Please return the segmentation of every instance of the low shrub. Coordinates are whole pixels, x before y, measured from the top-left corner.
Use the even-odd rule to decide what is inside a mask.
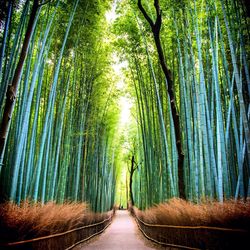
[[[91,212],[87,204],[85,203],[72,203],[56,204],[52,202],[48,202],[47,204],[43,205],[39,203],[33,203],[26,201],[19,206],[13,203],[9,202],[0,205],[0,242],[11,242],[29,239],[64,232],[72,229],[102,221],[110,216],[110,212],[101,214]]]
[[[143,221],[150,224],[170,225],[189,226],[203,226],[224,227],[233,228],[250,229],[250,202],[239,201],[229,200],[222,203],[213,201],[196,204],[180,199],[174,198],[165,203],[160,204],[152,207],[144,211],[141,211],[134,207],[134,213]]]

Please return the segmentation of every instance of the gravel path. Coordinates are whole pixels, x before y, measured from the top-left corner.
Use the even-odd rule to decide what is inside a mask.
[[[114,219],[112,223],[105,231],[105,232],[98,237],[88,243],[83,244],[73,249],[78,250],[84,249],[89,250],[95,249],[94,250],[144,250],[157,249],[153,245],[151,246],[140,236],[138,231],[137,226],[133,219],[129,214],[129,212],[125,210],[122,211],[118,210]]]

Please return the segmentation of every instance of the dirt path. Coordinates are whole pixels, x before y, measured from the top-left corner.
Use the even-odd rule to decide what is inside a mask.
[[[87,249],[86,250],[90,249],[101,250],[144,250],[157,249],[153,247],[155,246],[150,247],[148,243],[147,244],[145,242],[139,234],[136,224],[131,216],[130,216],[128,211],[122,211],[118,210],[114,219],[112,223],[106,230],[106,231],[95,240],[93,240],[88,244],[81,245],[73,250]]]

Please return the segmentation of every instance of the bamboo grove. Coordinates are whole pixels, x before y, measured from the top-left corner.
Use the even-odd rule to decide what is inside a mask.
[[[250,194],[249,163],[250,158],[249,135],[249,90],[249,21],[243,1],[162,1],[155,1],[125,1],[120,4],[120,16],[115,25],[114,31],[118,37],[116,43],[121,55],[128,60],[130,69],[126,71],[134,90],[131,94],[137,101],[136,110],[139,138],[137,139],[138,149],[136,157],[140,164],[134,174],[133,189],[136,205],[142,209],[164,201],[169,198],[179,196],[181,186],[177,181],[183,168],[183,183],[186,199],[197,202],[207,199],[221,201],[231,198],[246,198]],[[175,102],[180,123],[182,152],[184,156],[183,167],[178,164],[179,153],[177,143],[175,118],[171,102]],[[156,40],[156,32],[160,32],[160,40],[171,80],[164,75],[159,54],[159,45]],[[173,82],[174,98],[169,94],[170,80]],[[162,22],[160,30],[156,30],[157,22]]]
[[[118,109],[116,103],[116,90],[112,83],[112,74],[106,73],[112,71],[109,60],[111,52],[106,42],[99,37],[105,37],[107,26],[104,15],[110,4],[107,0],[98,5],[96,1],[87,0],[63,1],[47,1],[27,1],[18,3],[13,1],[7,1],[6,6],[5,26],[1,31],[1,111],[3,117],[5,104],[5,94],[11,83],[15,74],[15,69],[18,65],[18,58],[24,44],[28,22],[35,4],[39,4],[30,36],[30,40],[25,61],[20,74],[19,85],[3,158],[1,164],[1,197],[4,201],[9,199],[18,203],[26,199],[43,202],[54,201],[61,203],[65,201],[88,201],[94,211],[105,211],[110,209],[114,202],[114,194],[116,177],[115,164],[115,149],[112,143],[114,136],[114,131],[118,118]]]
[[[1,116],[0,143],[0,190],[1,200],[11,200],[18,204],[27,199],[43,203],[54,201],[61,203],[68,201],[82,201],[90,203],[93,211],[104,211],[110,209],[117,199],[124,200],[124,194],[117,189],[124,186],[137,207],[144,209],[174,197],[180,197],[197,203],[206,200],[217,200],[221,202],[227,199],[247,198],[250,194],[250,156],[249,105],[250,87],[249,64],[249,10],[244,0],[183,0],[179,1],[163,0],[101,0],[5,1],[1,0],[2,9],[0,13],[0,94]],[[124,95],[129,95],[134,105],[131,109],[133,114],[129,129],[122,136],[119,128],[120,110],[119,99]],[[122,90],[118,87],[113,59],[115,53],[126,66],[123,72],[127,88]],[[106,16],[113,3],[116,7],[117,18],[109,25]],[[129,169],[126,184],[117,184],[124,168]],[[130,147],[125,154],[124,143]]]

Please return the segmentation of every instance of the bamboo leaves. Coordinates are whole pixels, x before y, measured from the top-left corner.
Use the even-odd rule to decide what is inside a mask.
[[[143,15],[142,22],[138,17],[130,18],[130,23],[139,27],[142,41],[132,32],[126,34],[123,41],[133,48],[123,52],[130,63],[131,76],[135,90],[137,102],[138,123],[144,161],[141,172],[142,176],[137,179],[142,187],[136,192],[143,192],[149,205],[154,204],[150,193],[149,186],[157,190],[166,178],[167,194],[160,192],[159,201],[164,197],[169,198],[175,193],[174,187],[176,180],[175,174],[177,169],[175,158],[178,138],[174,132],[176,128],[173,121],[175,120],[171,106],[171,96],[164,94],[169,90],[169,86],[162,84],[162,75],[155,70],[158,65],[157,56],[159,51],[158,47],[154,48],[156,37],[161,32],[161,40],[164,45],[165,64],[171,65],[169,58],[173,58],[171,71],[173,75],[174,82],[172,86],[180,112],[181,141],[185,157],[183,166],[185,175],[185,188],[188,199],[198,202],[204,199],[217,199],[221,201],[231,197],[246,197],[249,177],[249,157],[243,154],[247,152],[248,139],[249,107],[246,89],[249,93],[249,79],[246,47],[243,41],[247,39],[246,34],[247,27],[240,17],[243,11],[236,2],[227,2],[222,1],[197,1],[183,2],[181,8],[176,2],[169,6],[169,1],[162,1],[162,11],[160,11],[159,1],[148,1],[143,8],[143,1],[138,1],[138,7],[130,5],[131,11],[138,15],[137,7]],[[160,172],[160,180],[156,174],[152,176],[152,172],[158,171],[156,158],[164,159],[172,171]],[[162,154],[161,147],[164,141],[169,149],[168,153]],[[150,36],[147,27],[148,23],[152,30],[154,41]],[[153,98],[147,91],[153,85]],[[149,112],[148,106],[155,107],[153,113]],[[122,28],[118,31],[121,37],[123,33]],[[122,27],[127,26],[121,19]],[[160,131],[159,136],[155,136],[156,131]],[[149,65],[145,64],[146,60],[150,60]],[[152,157],[152,150],[157,157]],[[156,21],[154,22],[152,16],[156,16]],[[156,122],[158,118],[164,122]],[[172,185],[171,177],[175,181]],[[151,14],[151,9],[156,11]],[[143,53],[143,47],[147,47]],[[140,202],[138,197],[136,204]]]
[[[112,107],[116,104],[116,99],[106,102],[106,96],[102,94],[110,90],[110,97],[114,96],[115,88],[110,89],[108,80],[110,68],[110,52],[107,46],[99,43],[99,34],[103,33],[103,40],[106,30],[101,25],[108,4],[104,4],[101,8],[98,4],[91,1],[77,0],[73,3],[61,4],[59,0],[44,6],[37,18],[36,30],[31,37],[28,56],[24,61],[23,76],[20,80],[20,86],[17,104],[13,114],[13,121],[4,162],[5,165],[1,174],[1,196],[18,203],[26,199],[44,203],[51,201],[62,203],[66,200],[83,201],[90,201],[93,208],[99,211],[104,211],[112,207],[114,200],[116,180],[116,162],[111,155],[111,146],[114,136],[114,127],[117,121],[116,117],[117,109]],[[9,40],[13,43],[13,49],[3,61],[9,67],[7,59],[11,60],[18,51],[21,43],[20,35],[26,24],[26,16],[29,10],[28,0],[21,11],[20,24],[16,29],[18,33]],[[10,71],[4,73],[3,78],[12,78]],[[89,15],[92,16],[91,25],[86,25]],[[102,190],[106,190],[108,197],[102,197]],[[102,109],[106,110],[102,116],[97,111]],[[93,14],[101,10],[99,17]],[[97,158],[97,165],[92,165]],[[97,34],[91,31],[96,28]],[[96,169],[100,174],[97,178]],[[70,68],[73,61],[73,69]],[[92,180],[97,180],[94,184]]]

